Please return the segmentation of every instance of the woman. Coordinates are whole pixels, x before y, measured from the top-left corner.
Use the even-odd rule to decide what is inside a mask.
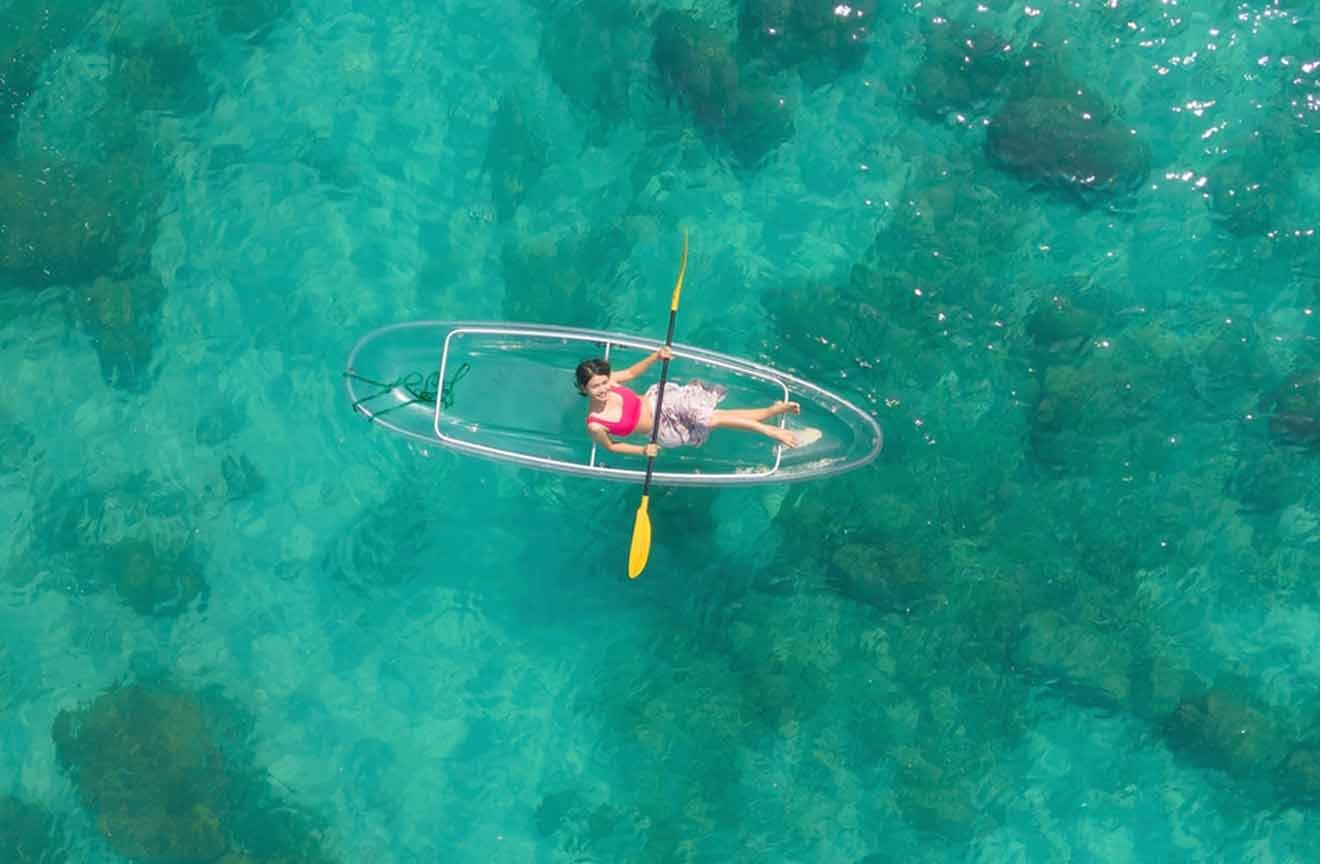
[[[623,384],[639,376],[658,359],[672,359],[671,349],[665,346],[624,370],[612,373],[608,360],[600,358],[583,361],[576,369],[577,388],[591,400],[586,421],[588,434],[596,444],[610,452],[654,456],[660,447],[649,443],[644,446],[614,440],[634,434],[650,436],[654,421],[654,410],[659,384],[652,385],[642,397]],[[761,422],[781,414],[801,412],[799,403],[778,401],[759,409],[717,409],[716,405],[727,395],[725,388],[694,380],[683,386],[667,381],[657,442],[662,447],[702,446],[713,428],[730,428],[758,432],[789,448],[797,445],[793,432]]]

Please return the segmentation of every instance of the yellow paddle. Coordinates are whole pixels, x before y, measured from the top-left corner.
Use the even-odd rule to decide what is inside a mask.
[[[648,560],[651,543],[651,526],[648,513],[649,488],[655,457],[649,455],[640,504],[636,513],[629,554],[628,577],[633,580],[642,572]],[[666,342],[667,347],[671,345],[687,259],[687,234],[686,229],[683,234],[682,254],[680,267],[673,293]],[[669,363],[669,359],[664,359],[654,412],[651,443],[656,444],[660,421]]]

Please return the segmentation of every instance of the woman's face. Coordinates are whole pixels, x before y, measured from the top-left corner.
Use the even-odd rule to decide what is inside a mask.
[[[600,401],[606,401],[610,390],[610,380],[608,375],[594,375],[587,382],[585,386],[585,391],[593,400]]]

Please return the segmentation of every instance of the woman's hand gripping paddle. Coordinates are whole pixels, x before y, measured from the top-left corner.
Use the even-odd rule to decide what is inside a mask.
[[[651,543],[651,526],[648,513],[649,488],[655,456],[648,456],[646,474],[640,504],[636,514],[629,555],[628,570],[628,579],[634,579],[642,572],[648,560]],[[684,230],[680,268],[673,293],[666,342],[666,348],[671,346],[687,259],[687,232]],[[656,444],[659,428],[668,370],[670,361],[666,358],[663,363],[654,413],[651,440],[652,445]]]

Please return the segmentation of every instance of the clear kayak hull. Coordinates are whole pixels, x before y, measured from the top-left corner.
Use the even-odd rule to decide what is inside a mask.
[[[604,356],[619,370],[661,347],[660,341],[614,333],[544,325],[485,322],[421,321],[391,325],[369,333],[353,347],[343,376],[351,406],[375,425],[428,444],[541,469],[624,482],[643,482],[646,458],[612,453],[596,448],[586,432],[587,404],[574,385],[574,369],[584,358]],[[728,388],[721,408],[753,408],[783,399],[800,402],[802,413],[775,418],[809,444],[785,449],[763,435],[716,428],[703,446],[661,450],[651,478],[654,484],[706,486],[796,482],[840,473],[869,464],[880,451],[883,439],[880,427],[869,413],[820,387],[773,368],[675,342],[668,380],[681,384],[693,378]],[[659,366],[636,383],[639,392],[658,378]]]

